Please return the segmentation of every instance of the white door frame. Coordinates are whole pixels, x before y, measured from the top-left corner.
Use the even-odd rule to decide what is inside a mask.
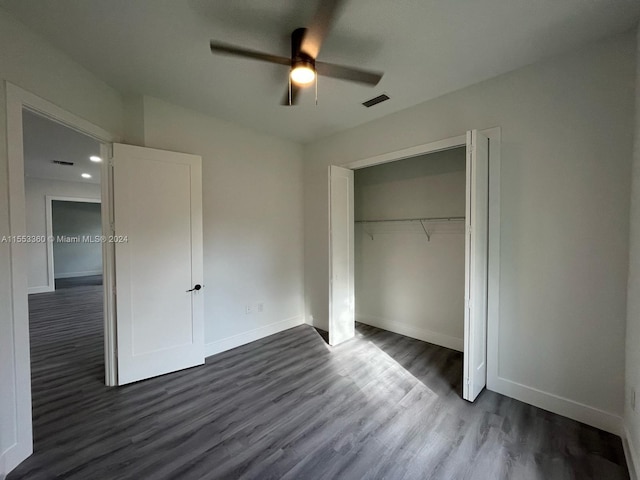
[[[110,144],[118,139],[115,135],[23,89],[5,81],[7,120],[8,187],[9,211],[9,231],[11,236],[26,236],[26,218],[23,139],[23,108],[31,111],[93,138],[101,143],[101,156],[103,160],[101,168],[102,199],[101,206],[103,232],[108,235],[112,218],[109,158],[110,154]],[[9,471],[33,452],[31,390],[27,271],[26,245],[13,242],[10,246],[11,276],[11,318],[13,329],[13,351],[16,430],[17,434],[14,445],[7,450],[6,467]],[[105,384],[116,385],[115,356],[115,325],[113,297],[113,245],[103,243],[103,274],[105,341]]]
[[[499,303],[500,287],[500,169],[501,131],[500,127],[493,127],[479,131],[489,138],[490,142],[489,163],[489,242],[488,265],[487,352],[487,389],[494,390],[498,389],[498,346],[500,317]],[[355,161],[340,166],[354,170],[392,162],[460,147],[467,147],[466,131],[464,134]]]
[[[41,291],[55,291],[55,270],[53,250],[53,243],[51,240],[53,236],[52,201],[61,201],[87,203],[101,203],[101,199],[78,197],[47,195],[45,197],[45,213],[46,233],[47,243],[46,241],[47,263],[47,276],[48,280],[47,289]]]

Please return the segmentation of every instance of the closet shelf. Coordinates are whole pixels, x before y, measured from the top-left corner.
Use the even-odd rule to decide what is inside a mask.
[[[380,234],[407,233],[417,233],[426,235],[429,242],[432,234],[464,234],[465,228],[465,217],[424,217],[422,218],[406,218],[386,219],[356,220],[355,223],[361,225],[365,233],[373,240],[375,235]]]

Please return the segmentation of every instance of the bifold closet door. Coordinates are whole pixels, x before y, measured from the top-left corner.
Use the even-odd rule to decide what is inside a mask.
[[[353,170],[330,165],[329,172],[329,224],[330,228],[329,251],[330,260],[329,311],[329,345],[337,345],[355,336],[355,322],[354,255],[354,174]]]
[[[488,209],[489,187],[489,139],[476,130],[467,133],[466,206],[465,276],[464,357],[463,399],[473,402],[486,385],[487,294],[488,272]]]

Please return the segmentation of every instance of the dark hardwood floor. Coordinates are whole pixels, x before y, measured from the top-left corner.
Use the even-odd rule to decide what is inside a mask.
[[[55,279],[55,289],[69,288],[81,286],[96,285],[102,285],[102,275],[90,275],[92,276],[75,277],[65,278],[61,278]]]
[[[364,325],[357,326],[357,338],[336,348],[329,347],[312,327],[300,326],[208,359],[204,366],[117,388],[103,386],[101,287],[83,286],[30,296],[35,453],[7,477],[11,480],[24,479],[297,479],[481,479],[586,479],[611,480],[628,478],[620,438],[485,390],[473,405],[460,399],[462,354]]]

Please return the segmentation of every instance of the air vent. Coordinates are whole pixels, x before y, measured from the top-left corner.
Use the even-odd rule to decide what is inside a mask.
[[[390,99],[389,95],[383,94],[382,94],[378,96],[362,103],[364,106],[368,108]]]
[[[74,162],[70,162],[57,160],[52,160],[52,163],[59,165],[66,166],[73,166],[74,164]]]

